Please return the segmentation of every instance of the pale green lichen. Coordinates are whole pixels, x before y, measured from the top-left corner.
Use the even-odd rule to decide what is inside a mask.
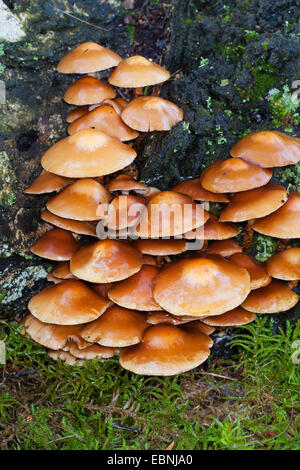
[[[32,288],[37,281],[41,279],[45,279],[47,277],[47,273],[46,269],[42,266],[31,266],[24,269],[20,272],[16,274],[15,272],[10,272],[10,268],[6,268],[3,272],[1,277],[5,280],[0,282],[0,290],[5,292],[5,296],[2,301],[2,304],[7,304],[13,302],[22,297],[25,288]]]
[[[1,189],[0,194],[0,207],[6,208],[12,205],[15,201],[15,197],[13,189],[16,183],[16,177],[14,172],[11,166],[7,153],[3,151],[4,152],[0,152],[0,185]]]

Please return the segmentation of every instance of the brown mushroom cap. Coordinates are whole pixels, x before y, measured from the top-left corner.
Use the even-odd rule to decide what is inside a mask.
[[[75,342],[69,342],[64,349],[64,350],[69,352],[73,356],[80,359],[91,360],[97,357],[99,359],[107,359],[113,357],[117,351],[113,348],[101,346],[97,344],[92,344],[83,349],[79,349]]]
[[[96,226],[88,222],[74,220],[60,217],[52,213],[46,209],[46,210],[42,211],[41,215],[41,219],[51,224],[63,229],[70,231],[74,233],[88,235],[92,236],[96,236]]]
[[[214,214],[209,214],[209,218],[205,223],[204,227],[200,227],[200,229],[196,229],[188,232],[183,235],[185,239],[193,239],[216,240],[222,240],[231,238],[237,235],[239,231],[238,227],[232,223],[228,223],[220,222],[218,218]]]
[[[197,318],[190,316],[182,316],[178,317],[169,313],[165,311],[155,311],[153,312],[149,312],[147,319],[147,322],[153,325],[159,324],[162,323],[166,323],[174,325],[178,325],[187,323],[191,321],[198,321]]]
[[[79,278],[90,282],[99,283],[113,282],[125,279],[131,276],[140,270],[142,265],[142,255],[138,250],[127,244],[114,240],[103,240],[81,248],[71,260],[70,267],[72,273]]]
[[[102,297],[106,299],[108,299],[108,292],[109,290],[113,285],[112,281],[107,283],[89,283],[89,286],[91,289]]]
[[[265,287],[252,291],[242,304],[243,308],[251,312],[265,314],[270,313],[276,313],[286,311],[290,309],[296,305],[298,301],[298,296],[284,282],[273,280],[270,284]]]
[[[143,197],[129,194],[130,195],[123,195],[125,194],[117,196],[107,207],[105,216],[100,205],[97,213],[102,220],[103,226],[107,227],[112,230],[121,230],[127,227],[132,227],[136,225],[146,205],[145,201]]]
[[[196,179],[184,181],[175,186],[172,190],[173,191],[181,193],[190,196],[193,200],[202,201],[214,202],[227,203],[230,201],[225,194],[215,193],[206,190],[202,187],[200,182],[200,178]]]
[[[60,325],[75,325],[89,322],[97,318],[102,315],[109,305],[108,301],[102,298],[94,292],[83,283],[77,280],[67,280],[45,289],[31,299],[28,306],[31,313],[41,321],[48,323]]]
[[[153,296],[157,303],[165,310],[175,315],[190,315],[198,317],[204,317],[210,315],[218,315],[230,310],[240,305],[247,296],[250,291],[250,277],[246,269],[239,267],[233,263],[217,255],[199,255],[196,257],[185,258],[175,262],[170,263],[163,268],[157,276],[154,282]]]
[[[206,360],[210,353],[207,341],[208,337],[195,328],[191,329],[184,326],[177,326],[165,324],[150,326],[145,332],[143,340],[138,344],[122,350],[120,354],[120,363],[123,368],[135,373],[143,375],[154,375],[169,376],[185,372],[198,366]]]
[[[119,87],[132,88],[150,86],[166,81],[170,78],[170,74],[168,71],[157,64],[148,60],[141,56],[132,56],[122,61],[112,72],[108,80],[113,85]]]
[[[149,192],[145,195],[144,196],[146,200],[147,203],[149,203],[152,198],[161,192],[161,190],[155,187],[150,187],[152,186],[148,187],[149,188]]]
[[[52,260],[58,261],[62,261],[71,259],[72,255],[80,248],[80,244],[76,241],[71,232],[58,228],[54,228],[47,232],[38,240],[31,246],[30,251],[36,255],[45,258]]]
[[[53,145],[43,156],[41,161],[42,165],[46,170],[62,176],[83,178],[86,177],[93,177],[106,175],[120,170],[133,162],[136,157],[136,152],[129,146],[95,129],[82,129],[75,134],[65,138]]]
[[[194,203],[190,197],[170,191],[162,191],[155,195],[150,201],[141,216],[139,224],[136,229],[136,234],[141,237],[146,238],[155,238],[180,235],[193,229],[202,226],[208,218],[208,214],[203,210],[202,206]]]
[[[67,114],[66,121],[69,123],[71,123],[85,114],[89,112],[89,106],[81,106],[73,109]]]
[[[207,249],[206,250],[207,253],[212,254],[220,255],[224,257],[228,257],[236,253],[240,253],[242,252],[242,248],[235,240],[231,239],[226,240],[214,241],[210,243]]]
[[[110,85],[91,76],[85,76],[76,81],[70,85],[65,93],[64,98],[65,102],[69,104],[80,106],[89,105],[102,102],[107,99],[111,99],[116,96],[116,92]]]
[[[121,174],[111,180],[106,186],[109,191],[112,192],[119,191],[128,193],[126,192],[132,191],[139,194],[144,195],[148,194],[150,192],[150,188],[143,184],[137,181],[129,175],[125,174]]]
[[[107,69],[118,65],[122,59],[119,55],[110,50],[103,47],[93,42],[85,42],[76,47],[64,56],[60,61],[57,67],[57,71],[63,73],[75,73],[80,74],[91,73]]]
[[[107,309],[105,313],[97,320],[85,326],[81,332],[82,337],[87,341],[96,342],[103,346],[118,347],[122,347],[135,344],[141,341],[144,331],[147,326],[147,316],[143,313],[113,305]]]
[[[245,268],[248,272],[250,276],[250,286],[251,290],[256,289],[263,287],[267,285],[271,282],[271,278],[267,272],[265,265],[259,262],[253,257],[249,255],[242,253],[238,253],[230,256],[229,260],[241,267]]]
[[[276,211],[265,217],[255,220],[254,225],[251,227],[256,231],[269,236],[286,239],[293,238],[300,238],[300,193],[290,193],[288,201]]]
[[[235,192],[245,191],[262,186],[268,183],[272,176],[272,170],[268,169],[264,169],[238,158],[233,158],[222,161],[222,160],[217,161],[206,168],[202,173],[200,180],[202,186],[207,190],[218,193]]]
[[[74,279],[75,277],[70,271],[70,263],[67,261],[63,262],[60,262],[52,272],[52,273],[56,278],[65,279]]]
[[[58,351],[49,350],[48,352],[48,356],[52,359],[56,361],[62,361],[69,365],[83,366],[84,362],[84,361],[76,358],[71,354],[69,352],[60,350]]]
[[[181,254],[187,250],[187,244],[184,240],[178,239],[139,239],[132,242],[132,246],[133,246],[141,251],[141,253],[154,256],[165,256]]]
[[[154,257],[149,255],[143,255],[143,265],[146,264],[153,266],[159,267],[160,266],[158,262],[157,258]]]
[[[50,193],[56,191],[58,191],[75,181],[73,179],[60,176],[50,173],[43,169],[40,174],[32,183],[29,187],[24,190],[24,193],[29,194],[39,194]]]
[[[291,280],[300,280],[300,248],[296,247],[292,247],[282,252],[277,253],[270,258],[266,262],[268,273],[273,277],[278,279],[290,281]]]
[[[31,337],[34,341],[44,346],[53,350],[59,350],[64,348],[68,341],[72,340],[81,348],[85,346],[85,341],[80,337],[79,333],[82,328],[82,325],[56,325],[44,323],[37,319],[32,314],[28,314],[24,321],[24,327],[21,333],[24,333]]]
[[[68,132],[70,136],[82,129],[93,128],[101,131],[112,137],[116,138],[121,141],[129,141],[137,138],[139,134],[126,125],[122,120],[120,116],[113,107],[104,104],[92,110],[75,121],[68,127]]]
[[[128,278],[112,286],[108,293],[108,297],[115,303],[125,308],[142,311],[157,311],[162,309],[155,301],[153,297],[153,280],[160,270],[153,266],[147,265],[143,265],[139,272]]]
[[[244,137],[231,148],[230,154],[234,157],[238,157],[252,162],[262,167],[279,167],[292,164],[297,164],[300,160],[300,139],[291,137],[277,131],[261,131],[252,133]]]
[[[58,194],[51,198],[47,203],[47,209],[51,212],[60,217],[67,218],[74,220],[85,221],[91,221],[98,220],[97,210],[100,204],[109,202],[111,200],[112,196],[102,184],[90,178],[82,178],[66,188]]]
[[[134,99],[126,106],[121,115],[123,121],[131,128],[141,132],[162,131],[166,131],[171,129],[175,125],[183,119],[183,111],[176,105],[169,101],[159,97],[149,96],[139,97]]]
[[[240,222],[266,216],[277,210],[287,201],[289,193],[283,186],[271,184],[266,185],[266,186],[235,194],[231,200],[229,205],[226,206],[220,217],[220,221],[225,222],[231,221],[234,222]]]
[[[245,310],[241,307],[238,307],[221,315],[212,316],[202,319],[202,322],[210,326],[220,327],[224,327],[244,325],[254,321],[256,318],[256,314],[249,312]]]

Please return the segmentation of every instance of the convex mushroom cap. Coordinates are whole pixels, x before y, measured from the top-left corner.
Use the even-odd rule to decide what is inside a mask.
[[[44,169],[59,175],[78,178],[103,176],[120,170],[132,163],[136,156],[136,152],[129,146],[112,137],[111,137],[96,129],[82,129],[73,135],[65,138],[53,145],[43,156],[41,162]]]
[[[262,186],[268,183],[272,176],[272,170],[261,168],[249,162],[247,162],[239,158],[232,158],[223,161],[221,160],[215,162],[206,168],[202,173],[200,180],[202,186],[207,190],[218,193],[222,193],[231,192],[231,193],[249,190]]]
[[[210,353],[209,346],[209,337],[197,329],[184,326],[177,326],[166,324],[158,324],[148,328],[145,333],[142,341],[138,344],[122,350],[120,354],[120,363],[122,367],[137,374],[148,375],[169,376],[185,372],[198,366],[206,360]]]
[[[209,218],[206,222],[204,226],[188,232],[183,234],[185,239],[192,239],[215,240],[220,240],[229,239],[237,235],[239,231],[238,227],[235,224],[231,223],[220,222],[218,218],[214,214],[209,214]]]
[[[261,131],[259,132],[252,133],[239,140],[231,149],[230,154],[234,157],[238,157],[252,162],[262,167],[279,167],[292,164],[297,164],[300,160],[300,139],[291,137],[283,133],[276,131]]]
[[[249,255],[242,253],[237,253],[230,256],[229,260],[241,267],[245,268],[248,272],[250,276],[250,284],[251,290],[256,289],[263,287],[267,285],[271,282],[271,278],[266,269],[265,265],[259,262],[253,257]]]
[[[88,235],[92,236],[96,236],[96,226],[88,222],[69,219],[57,216],[46,209],[41,213],[41,219],[45,221],[62,229],[70,231],[74,233]]]
[[[80,117],[89,112],[89,106],[81,106],[73,109],[67,114],[66,121],[69,123],[71,123]]]
[[[91,73],[107,69],[118,65],[122,59],[119,55],[108,49],[103,47],[96,43],[92,42],[85,42],[76,47],[64,56],[60,61],[57,67],[57,71],[63,73],[75,73],[80,74]]]
[[[220,217],[220,221],[225,222],[231,221],[234,222],[240,222],[266,216],[277,210],[287,201],[289,193],[283,186],[271,184],[265,186],[240,193],[235,194],[228,205],[224,209]]]
[[[122,61],[118,66],[111,74],[108,80],[111,84],[118,87],[133,88],[149,86],[164,82],[170,78],[170,74],[167,70],[155,63],[141,56],[132,56]]]
[[[127,227],[132,227],[136,225],[146,205],[145,201],[142,196],[132,195],[131,194],[127,195],[122,194],[113,199],[113,200],[105,209],[100,205],[97,212],[97,218],[102,218],[101,223],[109,229],[114,230],[121,230]]]
[[[128,278],[112,286],[108,293],[108,297],[115,303],[123,307],[136,310],[147,311],[158,311],[162,309],[155,301],[153,297],[153,280],[159,272],[158,268],[146,264],[142,266],[139,272]]]
[[[277,253],[270,258],[266,262],[268,273],[274,278],[288,281],[293,280],[300,280],[300,248],[296,247],[292,247],[282,252]]]
[[[290,309],[296,305],[298,301],[298,297],[296,293],[288,287],[288,285],[281,281],[273,280],[270,284],[265,287],[252,291],[247,298],[242,304],[243,308],[251,312],[264,314],[268,314],[286,311]]]
[[[184,181],[175,186],[172,190],[173,191],[181,193],[191,197],[194,200],[201,201],[216,202],[223,203],[227,203],[230,201],[225,194],[218,193],[214,193],[206,190],[202,187],[200,182],[200,178],[196,179]]]
[[[226,327],[244,325],[254,321],[256,318],[256,314],[251,312],[247,311],[241,307],[238,307],[221,315],[212,316],[202,319],[202,322],[210,326],[221,327]]]
[[[155,256],[165,256],[181,254],[187,250],[187,244],[185,240],[177,239],[139,239],[132,242],[133,246],[138,249],[144,254]]]
[[[147,316],[143,313],[113,305],[107,309],[105,313],[97,320],[85,326],[81,332],[82,337],[87,341],[96,342],[103,346],[118,347],[123,347],[135,344],[141,341],[143,333],[147,326]]]
[[[67,280],[45,289],[31,299],[28,306],[31,313],[42,322],[60,325],[75,325],[89,322],[97,318],[102,315],[109,305],[109,301],[105,300],[94,292],[83,283],[77,280]]]
[[[250,292],[250,277],[246,269],[242,268],[227,260],[217,255],[196,255],[198,256],[183,259],[170,263],[163,268],[155,279],[154,284],[153,296],[157,303],[165,310],[175,315],[190,315],[198,317],[204,317],[210,315],[218,315],[230,310],[240,305]]]
[[[38,256],[48,259],[58,261],[70,260],[73,254],[80,248],[80,244],[76,241],[71,232],[58,228],[54,228],[47,232],[36,242],[30,248],[31,252]]]
[[[99,283],[113,282],[125,279],[131,276],[140,270],[142,265],[142,255],[139,251],[128,244],[113,240],[103,240],[81,248],[71,260],[70,267],[72,273],[79,278],[90,282]]]
[[[115,90],[108,84],[94,77],[90,76],[86,76],[81,78],[75,82],[70,85],[65,93],[64,97],[64,101],[70,104],[80,106],[102,103],[104,100],[109,99],[115,98],[116,94]]]
[[[116,349],[109,347],[105,347],[98,344],[91,344],[83,349],[78,348],[77,344],[72,341],[65,346],[64,350],[69,352],[73,356],[77,358],[87,360],[91,360],[95,358],[102,360],[110,358],[114,356],[116,352]]]
[[[126,106],[121,115],[123,121],[131,128],[141,132],[162,131],[166,131],[171,129],[175,125],[183,119],[183,112],[178,106],[171,102],[159,97],[147,96],[145,97],[139,97],[134,99]]]
[[[32,183],[29,187],[24,190],[24,193],[29,194],[39,194],[50,193],[55,191],[59,191],[68,185],[74,182],[74,179],[68,178],[47,172],[46,170],[42,170],[40,174]]]
[[[50,199],[47,204],[47,209],[54,214],[60,217],[82,221],[93,221],[99,219],[97,212],[99,205],[108,203],[112,197],[108,190],[103,185],[92,179],[88,178],[82,178],[77,181]]]
[[[242,248],[235,240],[231,239],[227,239],[225,240],[220,240],[211,242],[208,246],[206,250],[207,253],[220,255],[224,257],[228,257],[236,253],[240,253],[242,252]]]
[[[68,134],[72,135],[82,129],[93,128],[101,131],[112,137],[116,138],[121,141],[128,141],[137,138],[139,134],[134,130],[133,130],[125,124],[119,115],[112,106],[103,104],[92,110],[75,121],[68,127]]]
[[[138,194],[145,195],[150,192],[150,188],[143,184],[137,181],[129,175],[125,174],[120,174],[111,180],[106,186],[110,192],[114,192],[119,191],[126,194],[132,191]]]

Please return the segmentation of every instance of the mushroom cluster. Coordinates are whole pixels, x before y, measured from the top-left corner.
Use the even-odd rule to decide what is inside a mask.
[[[289,283],[300,280],[300,248],[291,248],[276,254],[264,264],[249,256],[233,238],[240,232],[236,222],[247,222],[249,229],[280,238],[300,238],[300,194],[288,192],[284,187],[270,183],[272,167],[297,163],[300,159],[300,141],[277,132],[267,131],[252,134],[239,141],[231,150],[232,158],[214,163],[205,169],[200,178],[181,182],[169,191],[161,191],[137,181],[127,170],[137,156],[131,144],[122,143],[134,139],[142,132],[169,129],[183,119],[183,113],[175,104],[156,96],[142,96],[144,87],[155,86],[171,77],[168,71],[143,57],[136,56],[123,60],[115,53],[94,43],[84,43],[67,54],[56,67],[60,73],[88,74],[71,85],[64,95],[65,102],[77,106],[68,113],[68,136],[52,146],[41,158],[42,172],[25,192],[29,194],[56,193],[48,201],[41,215],[42,220],[53,226],[30,248],[34,254],[59,263],[47,277],[54,284],[31,298],[28,306],[29,312],[23,321],[23,332],[48,349],[51,357],[74,365],[96,358],[104,360],[118,354],[121,366],[137,374],[150,375],[174,375],[197,367],[208,358],[213,341],[209,336],[218,328],[243,325],[253,321],[258,313],[273,313],[289,310],[299,300]],[[135,88],[134,97],[129,103],[119,96],[111,85],[121,88]],[[225,205],[219,218],[203,208],[211,202]],[[95,73],[114,67],[107,83],[96,78]],[[203,240],[201,250],[190,251],[189,240]]]

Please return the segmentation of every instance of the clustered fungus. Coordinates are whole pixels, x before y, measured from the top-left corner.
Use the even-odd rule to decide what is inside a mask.
[[[62,73],[87,74],[69,86],[64,96],[65,103],[77,106],[67,114],[68,136],[55,144],[41,157],[42,172],[24,192],[28,194],[52,194],[40,216],[51,227],[30,249],[35,255],[59,262],[46,279],[54,284],[30,299],[22,331],[34,341],[47,348],[52,359],[79,365],[91,359],[103,360],[118,355],[122,367],[137,374],[150,375],[175,375],[197,367],[208,358],[214,340],[209,337],[217,329],[242,325],[255,321],[256,315],[287,311],[299,301],[292,287],[300,278],[300,248],[290,247],[276,254],[265,263],[259,263],[233,239],[240,232],[237,223],[247,222],[247,229],[278,238],[291,239],[300,237],[300,195],[270,182],[273,167],[294,164],[300,161],[300,140],[274,131],[264,131],[251,134],[237,142],[231,150],[231,158],[213,163],[196,179],[181,182],[168,191],[161,191],[136,180],[128,170],[137,155],[130,142],[144,132],[168,130],[183,119],[183,112],[177,105],[157,96],[141,96],[144,87],[155,86],[169,80],[170,72],[141,56],[130,57],[124,60],[112,51],[89,41],[71,51],[59,62],[57,70]],[[113,87],[134,88],[134,98],[129,102],[119,96]],[[113,67],[107,83],[97,78],[94,74]],[[223,204],[219,218],[208,210],[209,203]],[[202,248],[190,251],[190,240],[203,242]],[[104,238],[99,237],[99,229],[116,235]]]

